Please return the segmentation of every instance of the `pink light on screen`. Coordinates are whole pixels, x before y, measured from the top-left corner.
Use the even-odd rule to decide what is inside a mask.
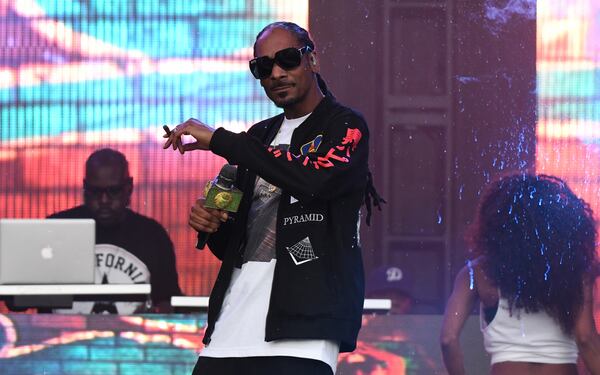
[[[537,37],[538,107],[539,118],[537,128],[536,172],[553,175],[563,178],[577,194],[589,203],[598,220],[600,211],[600,89],[596,83],[600,74],[600,2],[593,0],[564,0],[560,1],[537,1]],[[596,326],[600,325],[600,295],[595,295]]]

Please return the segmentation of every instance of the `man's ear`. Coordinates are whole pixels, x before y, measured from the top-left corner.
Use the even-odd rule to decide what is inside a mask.
[[[131,177],[128,177],[126,183],[127,187],[127,191],[129,195],[131,195],[133,191],[133,177],[129,176]]]
[[[315,51],[312,51],[308,57],[311,70],[315,73],[319,73],[320,69],[319,60]]]
[[[133,177],[128,177],[126,183],[126,188],[125,186],[126,192],[126,201],[125,206],[128,207],[130,206],[131,202],[131,198],[133,191]]]

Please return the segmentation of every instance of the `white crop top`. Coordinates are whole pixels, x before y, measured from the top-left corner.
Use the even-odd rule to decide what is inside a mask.
[[[491,356],[491,364],[510,361],[515,362],[527,362],[557,364],[566,363],[576,363],[578,354],[577,346],[573,337],[565,334],[557,322],[544,311],[530,313],[514,310],[512,316],[510,315],[508,301],[500,296],[497,312],[490,324],[486,325],[482,304],[480,308],[480,324],[483,335],[485,349]]]

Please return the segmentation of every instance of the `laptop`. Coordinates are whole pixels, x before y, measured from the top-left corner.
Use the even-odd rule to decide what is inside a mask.
[[[43,284],[93,284],[95,272],[95,222],[91,219],[0,219],[0,284],[18,284],[22,285]]]

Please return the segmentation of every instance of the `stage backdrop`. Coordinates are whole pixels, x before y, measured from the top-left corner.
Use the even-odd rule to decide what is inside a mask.
[[[175,245],[181,286],[187,295],[208,295],[216,274],[217,260],[207,251],[194,251],[195,235],[186,223],[190,207],[201,194],[205,181],[217,174],[224,160],[204,151],[183,155],[162,149],[162,124],[175,125],[193,116],[213,126],[242,131],[256,121],[279,113],[247,68],[256,34],[267,24],[276,20],[289,20],[306,27],[308,20],[308,1],[260,0],[194,1],[130,0],[8,0],[0,3],[0,218],[40,218],[81,203],[84,161],[91,152],[102,147],[114,147],[127,155],[134,180],[133,209],[157,220],[166,227]]]
[[[555,175],[565,179],[572,188],[591,205],[598,220],[600,213],[600,16],[600,2],[596,0],[537,1],[537,29],[538,112],[536,168],[538,172]],[[600,294],[597,287],[595,300],[597,313],[600,311]]]
[[[205,315],[161,315],[127,316],[105,315],[71,316],[34,314],[0,315],[0,374],[8,375],[189,375],[197,358],[197,352],[203,347],[201,340],[206,323]],[[355,352],[340,354],[336,375],[441,375],[446,374],[439,349],[439,333],[442,317],[438,315],[416,316],[377,316],[372,315],[363,317],[363,325]],[[478,318],[474,316],[467,321],[462,337],[463,347],[469,348],[465,353],[465,365],[469,374],[484,374],[489,372],[489,357],[484,353]]]

